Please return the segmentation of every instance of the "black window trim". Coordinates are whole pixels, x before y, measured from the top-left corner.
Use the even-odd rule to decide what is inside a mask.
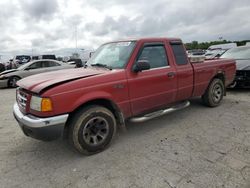
[[[183,45],[182,41],[178,40],[172,40],[174,41],[170,41],[170,45]]]

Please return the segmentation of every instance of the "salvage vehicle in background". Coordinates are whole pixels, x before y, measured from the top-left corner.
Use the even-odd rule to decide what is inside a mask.
[[[76,59],[71,59],[66,62],[66,63],[70,65],[74,65],[76,67],[74,68],[79,68],[84,66],[86,62],[83,63],[81,59],[79,58],[74,58]]]
[[[238,47],[237,46],[237,44],[235,43],[225,43],[227,44],[223,44],[213,45],[208,48],[205,54],[206,59],[208,60],[217,59],[224,53],[228,50],[232,48]]]
[[[226,52],[228,50],[218,49],[216,50],[214,50],[210,51],[212,50],[207,50],[206,54],[204,55],[205,57],[205,59],[210,60],[219,58],[222,54]]]
[[[18,82],[17,97],[14,107],[14,115],[25,135],[42,140],[55,140],[63,135],[68,136],[70,143],[80,152],[84,154],[93,154],[101,151],[109,145],[116,132],[117,125],[124,125],[127,120],[135,122],[142,122],[189,106],[189,99],[196,96],[201,96],[202,100],[206,106],[213,107],[220,105],[222,100],[226,93],[225,88],[233,81],[235,73],[235,64],[234,60],[224,59],[194,63],[190,63],[187,56],[185,47],[180,39],[176,38],[146,38],[140,39],[113,42],[104,44],[98,49],[87,63],[85,68],[66,70],[41,74],[22,79]]]
[[[16,55],[15,57],[14,55],[13,62],[15,66],[16,64],[16,67],[18,67],[22,65],[31,61],[31,56],[29,55]]]
[[[39,60],[44,59],[49,59],[56,60],[56,55],[52,54],[45,54],[38,56],[38,58]]]
[[[6,67],[5,68],[5,64],[0,62],[0,73],[4,71],[5,71]]]
[[[59,70],[61,69],[65,69],[74,68],[74,66],[72,65],[67,65],[67,64],[54,60],[46,59],[44,60],[40,60],[32,61],[23,65],[16,69],[7,70],[1,73],[0,74],[0,88],[11,87],[16,87],[16,82],[21,79],[32,75],[46,72],[51,71]]]
[[[224,53],[221,57],[222,58],[226,58],[235,59],[236,61],[236,75],[234,81],[229,87],[233,88],[236,87],[246,87],[250,88],[250,46],[241,46],[243,47],[239,47],[233,48]]]

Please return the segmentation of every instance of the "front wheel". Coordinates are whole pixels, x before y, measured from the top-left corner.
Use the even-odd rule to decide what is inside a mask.
[[[224,83],[223,83],[221,79],[214,78],[212,81],[209,85],[205,93],[202,97],[202,100],[205,105],[210,107],[214,107],[219,106],[223,98],[225,91]]]
[[[18,81],[22,78],[15,76],[11,77],[10,76],[8,83],[8,87],[14,88],[18,86],[16,84],[17,82]]]
[[[114,116],[112,112],[106,108],[99,106],[95,105],[91,105],[82,109],[74,114],[72,118],[69,122],[69,140],[76,150],[80,151],[79,152],[87,155],[97,153],[105,149],[109,145],[113,138],[116,132],[116,121]]]

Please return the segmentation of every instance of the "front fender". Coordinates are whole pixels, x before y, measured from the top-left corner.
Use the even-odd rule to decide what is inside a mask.
[[[96,92],[87,93],[82,96],[79,98],[73,103],[71,111],[73,111],[77,109],[77,108],[90,101],[91,101],[99,99],[105,99],[111,101],[113,101],[112,98],[111,94],[107,92],[103,91],[94,91]]]

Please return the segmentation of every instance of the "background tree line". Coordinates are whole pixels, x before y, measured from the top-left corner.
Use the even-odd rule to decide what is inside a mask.
[[[242,46],[246,44],[248,42],[250,42],[250,40],[236,41],[220,40],[218,41],[203,42],[199,43],[198,41],[193,41],[190,43],[186,43],[185,45],[187,49],[187,50],[200,49],[207,49],[212,45],[224,44],[229,43],[237,43],[237,46]]]

